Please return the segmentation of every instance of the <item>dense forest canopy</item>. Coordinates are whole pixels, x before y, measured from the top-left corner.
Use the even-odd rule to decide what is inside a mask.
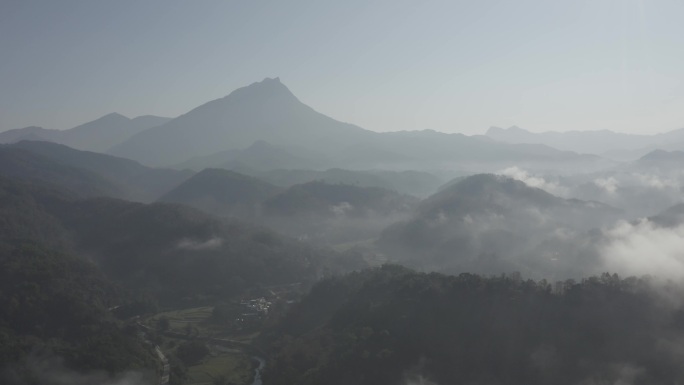
[[[484,277],[466,273],[455,276],[419,273],[397,266],[388,265],[380,268],[324,280],[315,285],[307,296],[287,313],[278,325],[265,334],[266,343],[276,351],[265,377],[272,384],[409,384],[413,383],[526,384],[630,383],[637,384],[668,384],[680,382],[684,377],[678,343],[671,337],[682,332],[682,286],[661,288],[649,281],[632,277],[625,279],[609,274],[551,285],[545,281],[522,280],[517,276]]]

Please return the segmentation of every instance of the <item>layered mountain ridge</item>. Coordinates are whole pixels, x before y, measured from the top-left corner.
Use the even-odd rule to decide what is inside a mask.
[[[678,129],[667,132],[652,135],[632,134],[621,133],[608,130],[572,131],[562,132],[549,131],[538,133],[531,132],[516,126],[507,128],[491,127],[486,131],[486,136],[498,141],[514,144],[541,144],[562,150],[601,155],[620,160],[634,160],[656,149],[669,150],[684,150],[684,129]]]
[[[110,150],[111,154],[136,160],[147,165],[187,165],[186,161],[194,157],[205,157],[201,167],[220,167],[234,153],[264,141],[278,148],[296,148],[298,152],[308,152],[306,158],[309,164],[320,164],[319,169],[334,167],[357,169],[425,169],[429,167],[444,167],[457,161],[461,167],[486,164],[485,168],[493,170],[502,162],[548,162],[582,164],[594,167],[602,161],[594,156],[587,156],[535,144],[509,144],[498,142],[487,137],[440,133],[431,130],[378,133],[325,116],[300,101],[279,79],[267,79],[236,90],[225,97],[208,102],[164,124],[142,131]]]
[[[66,130],[47,129],[33,126],[5,131],[0,133],[0,143],[14,143],[24,140],[45,141],[63,144],[76,149],[100,152],[105,152],[113,146],[122,142],[135,134],[148,128],[163,124],[172,119],[150,115],[140,116],[132,119],[117,113],[111,113],[97,119]]]

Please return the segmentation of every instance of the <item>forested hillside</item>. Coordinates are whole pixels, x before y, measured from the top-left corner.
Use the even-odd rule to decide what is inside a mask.
[[[671,337],[682,332],[684,310],[681,299],[665,301],[664,292],[652,288],[649,281],[635,278],[622,279],[610,274],[551,285],[545,281],[520,280],[518,276],[487,278],[471,274],[453,276],[419,273],[397,266],[389,266],[321,281],[263,338],[275,354],[264,376],[268,384],[562,384],[626,383],[635,384],[672,384],[684,380],[679,345]],[[681,298],[682,287],[670,286],[665,293]]]
[[[146,167],[134,161],[94,152],[77,150],[60,144],[36,141],[22,141],[15,144],[0,147],[0,155],[4,150],[7,161],[14,161],[13,153],[19,153],[19,149],[28,151],[23,156],[29,159],[38,158],[32,162],[42,161],[32,168],[22,167],[16,167],[4,173],[9,176],[16,176],[24,178],[36,179],[46,167],[43,162],[49,162],[53,171],[49,180],[63,188],[69,189],[84,196],[91,196],[102,195],[135,201],[150,202],[177,186],[193,175],[192,171]],[[71,170],[79,176],[96,176],[99,183],[107,185],[94,192],[84,191],[79,186],[69,182],[64,170]]]
[[[57,360],[59,370],[72,368],[81,373],[96,370],[113,374],[128,370],[141,370],[155,378],[158,362],[150,346],[144,344],[134,328],[124,328],[107,309],[115,309],[118,316],[129,317],[153,311],[158,303],[164,306],[182,306],[192,304],[210,304],[235,298],[268,285],[295,284],[305,287],[315,280],[328,274],[364,266],[363,261],[351,254],[347,256],[311,247],[256,226],[222,220],[188,207],[171,204],[143,204],[102,197],[86,199],[51,186],[9,178],[0,178],[0,309],[0,359],[3,364],[0,379],[19,384],[40,383],[41,370],[32,368],[45,360],[52,365]]]
[[[157,363],[152,351],[139,339],[134,330],[123,330],[107,309],[121,304],[131,298],[120,288],[107,279],[93,264],[71,255],[27,241],[0,242],[0,360],[3,365],[0,381],[9,384],[42,384],[46,379],[44,370],[64,370],[73,369],[79,372],[105,371],[112,374],[135,370],[141,370],[151,375],[150,380],[154,378]]]
[[[385,229],[377,243],[380,248],[395,261],[421,269],[453,273],[468,272],[485,274],[518,271],[527,277],[564,279],[594,274],[599,261],[592,247],[594,230],[620,219],[621,211],[603,203],[562,198],[508,177],[490,174],[478,174],[459,180],[420,202],[408,220],[394,222]]]

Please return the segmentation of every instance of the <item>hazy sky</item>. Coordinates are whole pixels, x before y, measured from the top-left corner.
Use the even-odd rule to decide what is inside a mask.
[[[226,1],[154,0],[138,1],[0,0],[0,131],[36,124],[47,128],[69,128],[113,111],[132,117],[145,114],[176,116],[249,83],[277,76],[305,103],[326,115],[378,131],[428,129],[469,134],[482,133],[490,126],[516,125],[533,131],[606,129],[635,133],[654,133],[684,127],[684,4],[681,0],[455,1],[319,1]]]

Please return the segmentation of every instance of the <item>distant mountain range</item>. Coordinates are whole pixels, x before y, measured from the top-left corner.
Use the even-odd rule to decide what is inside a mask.
[[[341,216],[361,218],[371,218],[377,216],[385,216],[410,210],[417,201],[415,198],[399,194],[393,191],[380,188],[362,187],[339,184],[331,184],[315,181],[293,186],[263,203],[266,214],[285,217],[332,217]]]
[[[152,165],[167,165],[181,162],[195,156],[203,156],[231,149],[240,149],[248,147],[260,140],[265,140],[274,145],[281,146],[299,146],[309,148],[320,148],[327,143],[327,147],[348,145],[372,133],[350,124],[339,122],[315,111],[302,103],[277,79],[268,79],[236,90],[227,96],[207,103],[158,127],[145,130],[110,150],[112,154],[133,159]]]
[[[163,124],[172,119],[148,115],[131,119],[117,113],[112,113],[95,120],[67,130],[47,129],[35,126],[11,130],[0,133],[0,143],[14,143],[22,140],[45,141],[60,143],[76,149],[100,152],[105,152],[115,145],[146,129]]]
[[[235,216],[256,220],[263,216],[287,217],[291,219],[296,217],[303,218],[365,217],[386,216],[399,212],[408,211],[419,199],[404,195],[388,189],[379,187],[364,187],[352,184],[330,183],[319,180],[309,181],[283,188],[253,177],[228,170],[208,168],[194,175],[184,182],[159,198],[159,202],[180,203],[195,207],[216,215]]]
[[[260,173],[253,175],[276,185],[288,187],[294,185],[314,181],[321,181],[331,184],[345,184],[363,187],[378,187],[420,197],[425,197],[434,193],[443,182],[441,178],[427,172],[417,171],[363,170],[348,170],[336,168],[332,168],[323,171],[311,170],[297,170],[277,169]]]
[[[684,151],[675,151],[655,150],[643,156],[636,162],[639,164],[647,164],[662,163],[671,164],[675,163],[676,165],[680,166],[684,165]]]
[[[310,169],[323,167],[327,164],[332,164],[330,160],[325,160],[324,154],[308,151],[303,148],[291,148],[273,145],[264,140],[258,140],[245,149],[224,150],[207,156],[194,157],[172,167],[182,169],[187,168],[200,171],[205,168],[220,168],[231,169],[250,174],[257,172],[279,169]]]
[[[634,160],[655,149],[672,150],[684,150],[684,128],[654,135],[639,135],[619,133],[607,130],[593,131],[544,132],[540,133],[534,133],[518,127],[513,126],[507,129],[496,127],[492,127],[486,132],[486,136],[499,141],[514,144],[542,144],[561,150],[600,155],[619,160]]]
[[[169,166],[199,170],[206,168],[226,168],[248,173],[282,169],[311,169],[321,171],[330,168],[404,170],[430,170],[493,171],[513,163],[530,167],[552,164],[557,168],[592,170],[605,168],[613,164],[596,156],[558,150],[547,145],[525,141],[518,143],[504,143],[498,137],[440,133],[432,130],[379,133],[327,117],[301,102],[278,78],[267,79],[236,90],[225,97],[208,102],[174,119],[145,115],[132,119],[115,113],[64,131],[31,127],[0,132],[0,143],[15,143],[23,140],[56,142],[77,149],[106,153],[137,161],[149,166]]]
[[[378,236],[381,230],[394,221],[406,218],[417,202],[417,198],[379,187],[362,187],[357,185],[328,183],[321,181],[312,181],[283,188],[250,176],[223,169],[204,169],[158,199],[162,202],[185,204],[215,215],[239,218],[264,225],[284,234],[318,243],[333,244],[365,240]]]
[[[616,165],[610,159],[620,161],[637,159],[653,150],[684,150],[684,128],[657,135],[637,135],[618,133],[607,130],[533,133],[515,126],[505,129],[492,126],[485,135],[448,134],[429,130],[378,133],[325,116],[303,103],[277,78],[268,78],[238,89],[225,97],[208,102],[174,119],[148,115],[131,119],[115,112],[68,130],[59,130],[31,127],[0,132],[0,143],[14,143],[23,140],[56,142],[76,149],[107,153],[137,161],[147,165],[194,169],[224,168],[250,174],[277,169],[305,169],[322,171],[331,168],[401,170],[414,169],[418,170],[459,169],[461,173],[491,171],[513,164],[526,167],[565,170],[594,171]]]
[[[273,167],[274,163],[283,162],[280,168],[300,168],[304,165],[318,169],[337,167],[356,169],[419,169],[452,167],[455,162],[461,167],[486,164],[495,169],[499,163],[516,162],[547,162],[595,165],[602,162],[597,157],[556,150],[544,145],[503,143],[484,136],[471,136],[441,133],[429,130],[405,132],[379,133],[367,130],[351,124],[340,122],[317,112],[297,99],[280,80],[269,78],[236,90],[224,98],[211,101],[159,126],[146,129],[111,149],[111,154],[136,160],[149,165],[176,165],[193,168],[222,167],[227,163],[244,163],[243,157],[250,158],[245,167]],[[258,152],[267,144],[278,151]]]

